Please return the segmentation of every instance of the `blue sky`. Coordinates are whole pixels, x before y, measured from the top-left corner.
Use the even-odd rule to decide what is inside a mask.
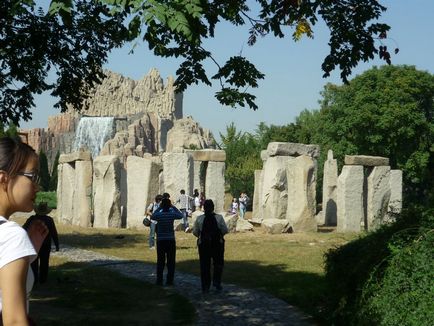
[[[268,124],[283,125],[294,121],[299,112],[305,109],[319,109],[320,92],[326,83],[342,84],[337,70],[328,78],[322,78],[321,64],[328,51],[328,30],[324,24],[318,23],[314,28],[314,40],[305,38],[295,43],[291,37],[292,31],[288,30],[288,38],[278,39],[271,36],[259,39],[256,45],[252,47],[247,46],[247,28],[238,28],[228,25],[222,25],[217,28],[215,38],[205,43],[205,48],[211,51],[219,62],[224,63],[230,56],[242,53],[265,75],[265,80],[261,81],[258,88],[250,91],[257,96],[258,111],[253,111],[247,108],[231,108],[220,105],[213,95],[219,86],[216,82],[212,87],[201,85],[192,85],[184,94],[183,108],[184,116],[192,116],[203,127],[211,130],[218,140],[220,132],[225,133],[226,127],[233,121],[239,131],[254,131],[259,123],[263,121]],[[391,25],[391,30],[388,35],[396,41],[400,50],[399,54],[392,56],[392,63],[414,65],[419,69],[434,74],[434,0],[388,0],[379,2],[388,8],[380,21]],[[132,54],[128,54],[133,45],[129,44],[112,52],[105,68],[137,80],[147,74],[151,68],[157,68],[164,80],[170,75],[174,75],[181,60],[157,58],[148,51],[146,45],[139,45]],[[20,123],[22,128],[47,127],[47,116],[59,113],[53,107],[54,100],[46,93],[37,98],[32,121]],[[367,63],[362,63],[354,69],[353,76],[359,74],[375,65],[382,65],[384,61],[376,59]],[[211,61],[205,64],[209,77],[216,73],[217,68]],[[390,40],[386,40],[388,47],[393,48],[396,44]]]

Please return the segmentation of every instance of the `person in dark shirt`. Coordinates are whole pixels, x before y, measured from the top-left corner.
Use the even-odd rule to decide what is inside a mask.
[[[163,273],[167,258],[167,270],[166,285],[173,285],[176,255],[176,246],[174,230],[174,219],[183,219],[183,214],[174,206],[171,203],[170,198],[163,198],[160,205],[159,209],[153,214],[152,219],[158,222],[158,226],[156,230],[157,240],[157,285],[162,285],[163,279]]]
[[[37,205],[35,205],[34,210],[36,214],[29,217],[23,226],[26,231],[33,221],[38,220],[42,221],[47,227],[49,232],[42,245],[38,254],[38,256],[31,265],[34,274],[35,282],[44,283],[47,281],[49,265],[49,261],[51,249],[51,241],[53,240],[57,251],[59,251],[59,243],[57,230],[53,219],[46,214],[49,214],[51,210],[48,206],[46,202],[41,202]]]

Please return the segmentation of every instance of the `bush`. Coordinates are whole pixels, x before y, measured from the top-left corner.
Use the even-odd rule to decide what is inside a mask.
[[[433,266],[433,257],[429,250],[432,237],[427,235],[434,227],[433,210],[413,209],[405,210],[395,223],[381,228],[341,247],[330,251],[326,254],[326,279],[329,287],[326,305],[325,317],[330,319],[330,323],[337,325],[393,325],[391,314],[396,314],[400,321],[394,324],[413,325],[414,318],[422,318],[423,314],[434,314],[427,309],[433,301],[424,301],[433,296],[432,279],[426,271]],[[386,301],[394,305],[395,309],[399,309],[399,314],[384,305]],[[412,270],[404,269],[399,271],[401,264],[408,267],[419,266]],[[415,304],[418,304],[419,316],[414,316]],[[415,302],[411,305],[407,304],[410,296]],[[401,282],[407,276],[406,283]],[[421,263],[428,266],[420,266]]]
[[[36,199],[36,203],[45,202],[47,202],[48,206],[49,207],[53,209],[57,208],[57,195],[55,191],[50,191],[52,192],[38,192],[37,195]]]

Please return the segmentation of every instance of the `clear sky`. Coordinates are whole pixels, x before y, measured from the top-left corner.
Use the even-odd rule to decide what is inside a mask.
[[[203,127],[211,130],[218,140],[220,132],[225,133],[226,127],[233,121],[240,131],[254,131],[259,123],[263,121],[267,124],[283,125],[294,121],[295,117],[304,109],[319,109],[320,92],[326,83],[342,84],[337,70],[328,78],[322,78],[321,64],[328,52],[328,30],[324,24],[318,23],[314,28],[314,40],[305,38],[295,43],[291,37],[292,31],[288,30],[288,37],[279,40],[271,36],[259,39],[254,47],[247,46],[248,33],[246,28],[237,28],[227,25],[220,25],[216,31],[216,38],[207,42],[204,47],[213,53],[215,58],[222,64],[232,55],[237,55],[241,52],[262,72],[266,75],[264,80],[260,82],[259,88],[250,91],[257,96],[256,102],[259,108],[256,112],[247,108],[233,108],[221,106],[213,96],[219,85],[216,81],[212,88],[204,85],[192,85],[184,94],[183,108],[184,116],[192,116]],[[419,69],[434,74],[434,0],[384,0],[379,2],[388,8],[380,21],[392,26],[388,36],[395,40],[400,50],[399,54],[392,56],[392,63],[414,65]],[[128,54],[133,45],[129,44],[112,52],[105,68],[137,80],[147,74],[151,68],[157,68],[164,80],[170,75],[174,75],[181,60],[157,58],[148,51],[146,45],[139,45],[132,54]],[[20,123],[22,128],[47,127],[47,116],[58,114],[57,110],[53,108],[54,99],[46,93],[37,98],[32,121]],[[359,74],[375,65],[383,65],[383,61],[377,58],[367,63],[362,63],[354,69],[353,76]],[[205,64],[209,78],[217,72],[217,67],[210,61]],[[386,40],[387,47],[392,50],[396,44],[391,40]]]

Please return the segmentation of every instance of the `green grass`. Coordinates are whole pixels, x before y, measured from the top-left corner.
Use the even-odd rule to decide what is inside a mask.
[[[49,279],[47,283],[35,286],[31,295],[30,314],[38,325],[188,325],[194,324],[195,314],[194,307],[184,298],[172,291],[166,291],[151,284],[124,277],[119,274],[100,267],[89,267],[85,264],[79,263],[67,263],[55,258],[49,263],[55,266],[50,267]]]
[[[244,287],[260,289],[282,299],[321,320],[321,313],[326,294],[323,264],[323,255],[329,249],[343,244],[354,238],[355,234],[319,233],[269,235],[257,227],[255,232],[231,234],[226,236],[225,267],[223,277],[223,282],[234,283]],[[156,252],[148,249],[148,239],[149,229],[137,230],[115,229],[87,229],[65,226],[59,226],[62,243],[107,254],[154,264],[156,263]],[[199,276],[199,264],[195,236],[177,231],[177,270],[194,274]]]
[[[53,192],[38,192],[36,198],[36,203],[45,202],[47,202],[49,208],[55,209],[57,206],[57,196],[55,191],[51,191]]]

